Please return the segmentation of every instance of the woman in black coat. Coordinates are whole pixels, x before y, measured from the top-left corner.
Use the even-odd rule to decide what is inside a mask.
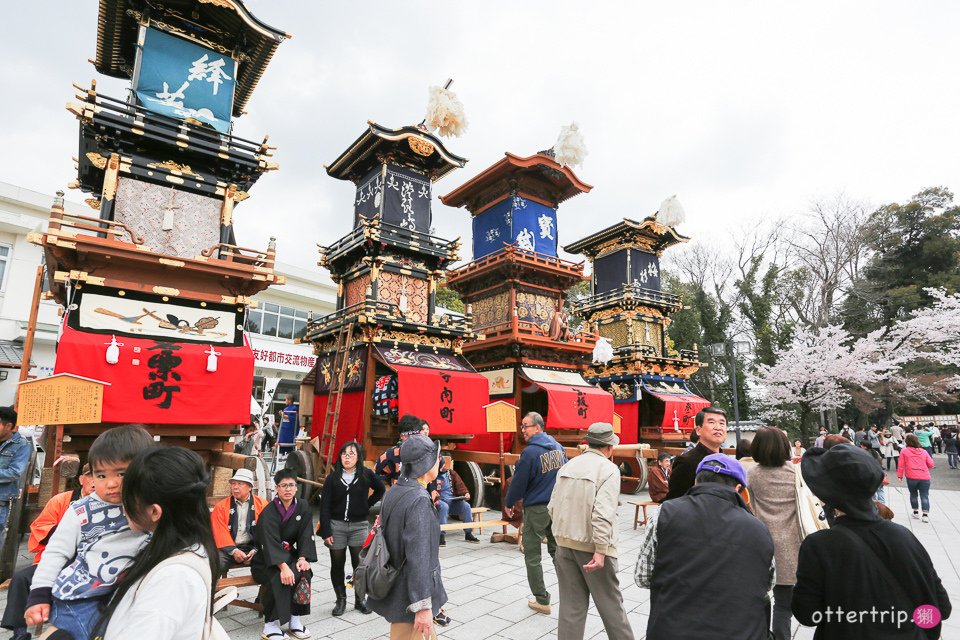
[[[311,563],[317,561],[312,522],[312,512],[306,501],[296,500],[297,484],[295,471],[282,469],[274,475],[277,495],[262,511],[255,530],[255,539],[259,548],[251,564],[251,573],[256,582],[266,586],[262,591],[262,601],[265,624],[261,636],[262,640],[283,640],[285,636],[280,627],[289,622],[288,634],[299,640],[306,640],[310,635],[300,617],[310,613],[310,595]]]
[[[325,480],[320,502],[318,535],[323,539],[329,549],[331,561],[330,575],[337,601],[331,615],[342,616],[346,608],[346,588],[344,571],[347,549],[349,549],[353,571],[359,564],[359,553],[369,532],[368,516],[370,508],[383,497],[385,490],[384,484],[373,471],[363,466],[364,449],[357,441],[349,441],[341,447],[334,470]],[[354,608],[365,614],[371,612],[357,596]]]
[[[368,606],[391,623],[391,638],[411,638],[416,631],[426,638],[433,638],[433,618],[448,599],[442,583],[439,556],[439,518],[432,499],[426,489],[426,485],[436,479],[439,471],[439,444],[422,435],[415,435],[404,441],[400,448],[400,457],[403,464],[400,478],[386,495],[381,508],[381,524],[392,565],[400,568],[399,574],[390,592],[381,601],[368,597]]]

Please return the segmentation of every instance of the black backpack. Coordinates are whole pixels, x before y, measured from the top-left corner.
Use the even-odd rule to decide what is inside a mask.
[[[391,591],[405,563],[405,557],[397,567],[393,566],[385,537],[386,509],[377,518],[373,528],[373,537],[367,546],[361,550],[359,566],[355,568],[353,581],[355,594],[361,601],[368,596],[375,600],[383,600]]]

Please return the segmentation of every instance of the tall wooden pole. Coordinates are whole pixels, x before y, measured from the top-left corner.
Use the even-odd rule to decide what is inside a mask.
[[[37,270],[31,308],[23,351],[19,377],[19,382],[23,382],[27,379],[29,372],[36,330],[41,291],[43,283],[44,268],[42,265],[37,267]],[[15,409],[19,398],[19,385],[15,397]]]

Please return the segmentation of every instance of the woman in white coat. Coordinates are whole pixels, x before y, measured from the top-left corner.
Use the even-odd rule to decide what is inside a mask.
[[[886,462],[886,470],[891,471],[891,463],[895,472],[897,468],[900,454],[900,449],[903,444],[893,437],[889,431],[884,431],[882,438],[881,450],[883,451]]]
[[[196,640],[221,637],[212,633],[212,628],[220,626],[212,618],[212,591],[218,571],[218,557],[212,534],[206,496],[209,479],[200,455],[178,446],[145,450],[132,461],[123,480],[123,503],[131,528],[152,532],[152,537],[118,585],[98,625],[96,636],[102,634],[103,640]]]

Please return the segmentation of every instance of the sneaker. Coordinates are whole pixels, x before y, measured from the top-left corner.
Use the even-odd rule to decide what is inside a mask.
[[[439,546],[445,546],[446,544],[445,537],[445,533],[443,532],[442,531],[440,535]]]
[[[922,522],[925,523],[929,523],[929,518],[927,514],[923,514],[922,518]]]
[[[451,619],[442,608],[438,613],[433,619],[434,623],[440,626],[446,626],[450,624]]]
[[[480,540],[475,536],[471,533],[467,533],[466,532],[465,537],[466,542],[474,544],[479,544]]]
[[[527,600],[528,607],[537,612],[548,615],[551,613],[551,608],[550,604],[542,604],[534,600]]]
[[[913,511],[912,516],[913,519],[917,519],[919,518],[919,514],[917,511]]]

